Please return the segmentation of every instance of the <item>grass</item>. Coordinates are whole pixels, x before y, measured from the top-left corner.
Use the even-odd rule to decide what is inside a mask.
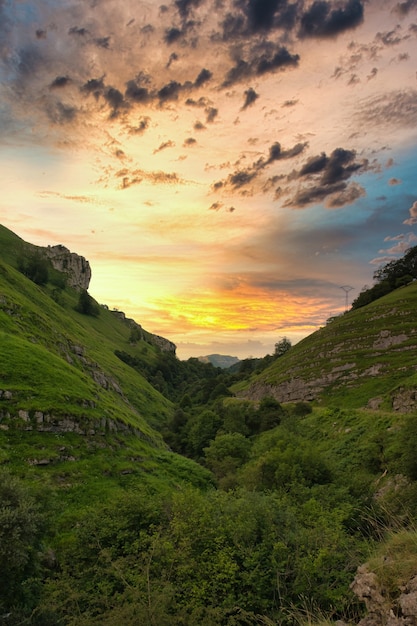
[[[389,533],[387,538],[379,545],[377,550],[373,557],[368,562],[369,569],[375,573],[384,591],[390,598],[394,598],[398,596],[405,584],[417,575],[417,530],[415,529],[404,529]]]
[[[144,330],[143,339],[130,343],[131,325],[101,305],[99,317],[82,315],[75,310],[80,295],[71,288],[58,288],[52,283],[40,287],[17,271],[19,255],[36,249],[0,225],[0,390],[10,392],[0,395],[0,463],[26,480],[43,488],[48,486],[59,502],[65,503],[65,515],[104,499],[110,498],[120,490],[147,486],[152,490],[171,489],[185,482],[201,486],[211,484],[211,474],[195,463],[174,454],[167,449],[158,430],[173,413],[174,407],[142,375],[115,356],[115,350],[127,352],[147,366],[155,364],[160,351],[151,342],[151,335]],[[47,432],[39,429],[39,412],[50,416],[55,425],[66,418],[79,425],[87,434],[72,432]],[[24,419],[18,417],[20,411],[25,411]],[[130,430],[122,430],[123,425],[131,426]]]
[[[417,332],[415,320],[415,310],[417,306],[417,282],[405,287],[397,290],[363,308],[346,313],[292,347],[285,355],[277,359],[259,375],[252,375],[249,381],[241,382],[232,389],[236,392],[247,392],[254,383],[276,386],[296,380],[312,383],[319,389],[317,397],[323,406],[343,406],[347,408],[363,408],[371,398],[382,396],[386,408],[390,407],[391,396],[399,385],[415,384],[415,349],[417,345]]]

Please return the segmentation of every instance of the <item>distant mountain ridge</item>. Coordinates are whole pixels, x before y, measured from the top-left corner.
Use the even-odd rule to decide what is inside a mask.
[[[211,363],[213,366],[223,368],[221,369],[226,369],[240,362],[239,357],[217,354],[211,354],[204,356],[199,356],[198,360],[204,363]]]

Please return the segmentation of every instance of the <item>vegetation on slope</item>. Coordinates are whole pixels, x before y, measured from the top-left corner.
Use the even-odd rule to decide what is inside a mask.
[[[22,240],[0,229],[0,381],[0,622],[10,625],[145,626],[287,625],[309,621],[316,615],[329,620],[356,621],[364,612],[349,588],[357,567],[370,557],[376,571],[396,546],[412,545],[417,511],[416,418],[392,411],[389,390],[416,383],[413,366],[415,289],[413,284],[338,319],[291,349],[239,367],[234,374],[191,359],[183,364],[148,341],[146,332],[133,335],[131,326],[103,306],[97,316],[79,312],[80,295],[55,279],[40,285],[17,269],[16,254]],[[353,380],[331,380],[316,403],[279,401],[267,395],[257,401],[235,397],[232,390],[260,380],[270,389],[292,371],[315,377],[353,362],[357,372],[375,371]],[[380,573],[390,593],[414,571],[411,558],[407,572],[398,565]],[[380,393],[387,399],[377,410],[361,408]]]

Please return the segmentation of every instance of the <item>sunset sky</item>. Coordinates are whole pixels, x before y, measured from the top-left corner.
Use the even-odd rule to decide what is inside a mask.
[[[89,259],[93,275],[89,291],[99,302],[124,311],[147,330],[175,342],[179,358],[216,353],[245,357],[273,353],[275,343],[285,336],[294,343],[326,323],[326,319],[345,310],[345,285],[353,288],[348,295],[350,305],[379,266],[417,244],[417,1],[351,0],[176,0],[164,3],[153,0],[0,0],[0,169],[1,183],[0,222],[24,239],[40,246],[60,244]]]

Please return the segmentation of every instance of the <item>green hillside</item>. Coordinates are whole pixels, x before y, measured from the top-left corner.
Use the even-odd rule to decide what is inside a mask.
[[[417,386],[416,367],[417,335],[417,282],[407,285],[361,308],[350,311],[334,319],[318,331],[301,341],[282,357],[276,360],[261,373],[239,387],[235,391],[254,397],[264,394],[272,395],[280,401],[310,400],[329,406],[369,407],[390,409],[395,406],[401,411],[406,400],[406,390],[410,390],[409,397]]]
[[[158,430],[173,413],[173,405],[138,372],[121,361],[114,353],[121,349],[147,367],[160,358],[160,350],[147,340],[149,332],[141,340],[131,341],[132,329],[128,322],[102,306],[98,316],[85,315],[75,311],[80,293],[68,287],[57,288],[53,281],[40,287],[16,269],[22,250],[30,254],[34,249],[1,226],[0,271],[0,422],[1,462],[16,468],[24,476],[41,462],[50,480],[59,485],[63,474],[72,485],[87,492],[91,474],[80,470],[81,463],[101,463],[100,459],[106,457],[101,473],[105,471],[120,481],[121,476],[138,476],[143,480],[155,471],[156,459],[165,456],[168,481],[172,465],[172,481],[182,474],[203,480],[201,468],[169,452]],[[53,280],[58,273],[49,268]],[[158,480],[164,474],[158,467]]]
[[[383,604],[379,616],[401,615],[400,599],[417,573],[417,522],[416,317],[417,284],[402,287],[364,307],[349,311],[284,353],[241,364],[229,371],[195,359],[179,362],[170,343],[90,298],[86,290],[69,287],[65,274],[53,267],[44,250],[30,245],[0,226],[0,624],[42,626],[279,626],[356,623],[367,614],[366,599],[351,590],[359,566],[367,561]]]

